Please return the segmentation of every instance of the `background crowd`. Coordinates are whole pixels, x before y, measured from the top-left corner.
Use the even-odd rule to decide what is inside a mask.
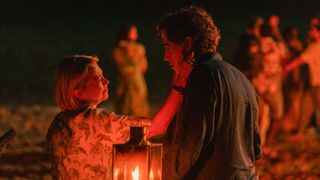
[[[239,43],[233,55],[232,62],[238,68],[250,79],[258,94],[260,110],[260,126],[262,137],[262,144],[266,154],[270,153],[268,146],[278,139],[279,132],[286,133],[296,133],[287,139],[291,141],[300,141],[304,139],[304,135],[314,113],[314,123],[317,134],[319,123],[317,115],[319,108],[318,92],[319,82],[317,72],[320,68],[319,63],[320,55],[319,51],[320,29],[319,17],[311,17],[308,33],[304,40],[299,40],[297,27],[292,25],[287,25],[280,29],[280,19],[278,15],[273,14],[265,20],[258,16],[253,17],[249,19],[243,34],[241,35]],[[299,64],[297,64],[297,59],[301,59]]]

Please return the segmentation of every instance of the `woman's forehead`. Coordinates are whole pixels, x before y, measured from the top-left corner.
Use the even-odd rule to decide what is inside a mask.
[[[98,65],[99,64],[90,64],[88,68],[88,76],[91,76],[98,75],[102,74],[103,71],[102,70]]]

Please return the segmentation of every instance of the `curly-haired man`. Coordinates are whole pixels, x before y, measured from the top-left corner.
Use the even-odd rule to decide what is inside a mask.
[[[163,169],[163,176],[168,179],[258,179],[253,163],[261,156],[260,141],[260,135],[258,127],[258,105],[255,91],[245,76],[238,70],[226,62],[222,61],[222,57],[216,50],[220,36],[219,31],[207,11],[199,7],[193,6],[188,6],[165,16],[158,22],[157,31],[162,41],[164,48],[164,58],[170,65],[179,79],[179,72],[185,70],[180,66],[187,62],[193,67],[185,87],[179,87],[173,83],[172,87],[182,94],[183,100],[174,120],[170,124],[168,129],[164,147],[165,151]]]

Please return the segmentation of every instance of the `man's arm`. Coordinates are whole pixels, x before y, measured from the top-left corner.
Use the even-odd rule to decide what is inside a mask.
[[[284,67],[284,72],[287,73],[295,69],[304,64],[304,63],[303,59],[299,56],[293,60],[288,64]]]

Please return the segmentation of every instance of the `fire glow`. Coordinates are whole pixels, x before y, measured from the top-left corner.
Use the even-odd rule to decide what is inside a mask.
[[[149,180],[153,180],[154,178],[153,171],[152,170],[150,171]]]
[[[135,170],[132,172],[131,172],[133,179],[134,180],[139,180],[139,166],[136,166]]]
[[[147,141],[143,140],[144,131],[135,127],[130,130],[130,141],[124,144],[113,144],[113,171],[113,180],[162,180],[162,144],[154,144]],[[132,133],[131,131],[137,131],[139,132]],[[135,138],[131,135],[136,134]]]

